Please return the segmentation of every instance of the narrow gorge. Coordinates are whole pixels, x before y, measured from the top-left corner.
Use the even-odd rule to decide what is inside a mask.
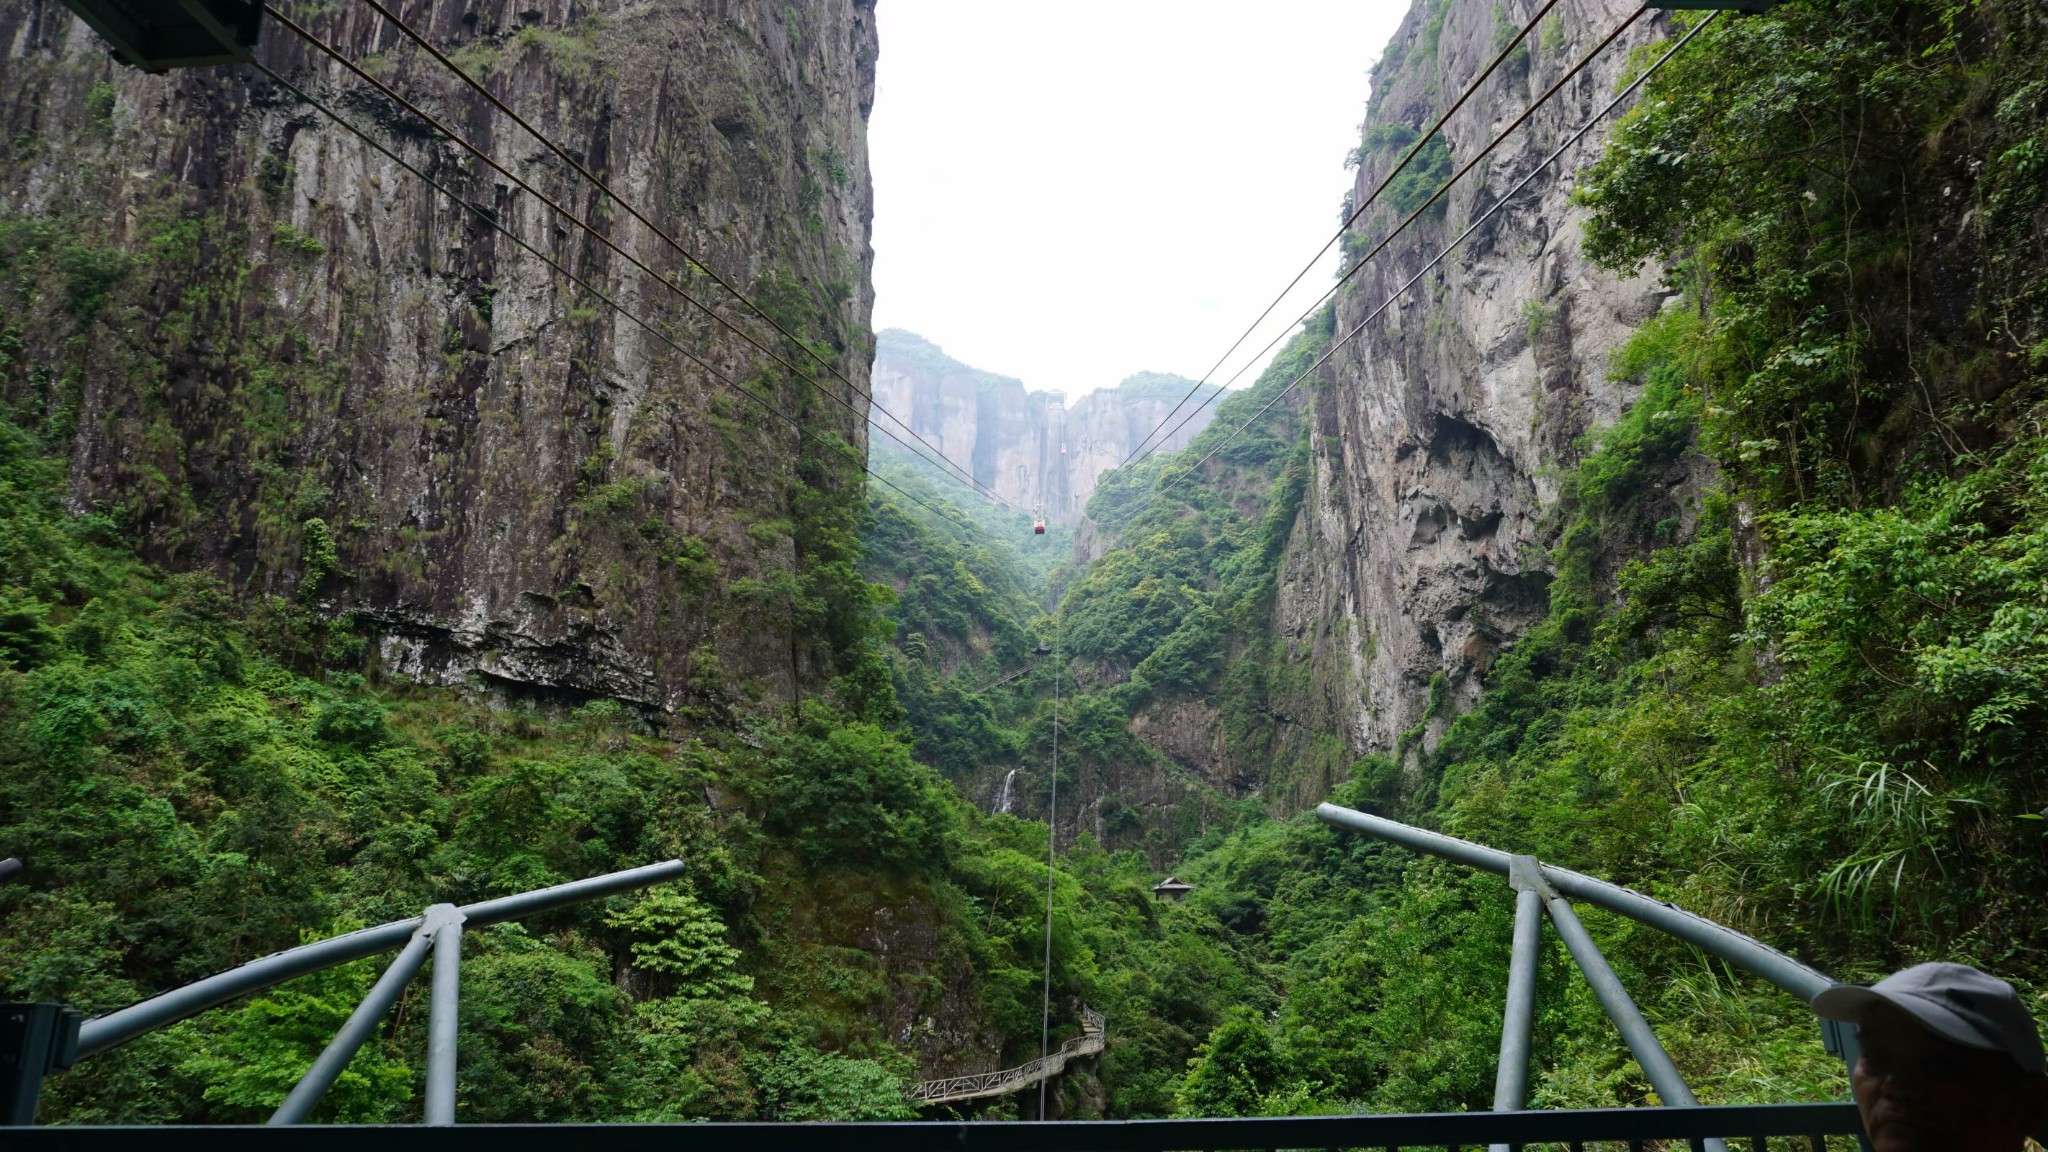
[[[886,329],[879,333],[873,376],[875,406],[904,418],[904,426],[878,424],[877,450],[901,449],[905,463],[917,458],[919,443],[903,444],[904,433],[915,433],[933,452],[966,465],[970,478],[1017,508],[1041,510],[1049,523],[1072,527],[1080,521],[1100,475],[1145,453],[1178,451],[1211,421],[1214,409],[1204,404],[1218,389],[1172,374],[1139,371],[1112,388],[1088,392],[1069,406],[1058,389],[1028,391],[1020,380],[975,369],[945,355],[941,348],[912,333]],[[936,476],[948,475],[928,462]]]
[[[1329,289],[1242,389],[1151,369],[1211,362],[1235,330],[1090,392],[948,357],[945,330],[875,329],[878,188],[869,117],[887,96],[891,9],[868,0],[278,4],[251,62],[144,73],[120,64],[64,0],[18,0],[0,28],[0,853],[25,865],[0,891],[0,994],[100,1014],[307,940],[663,859],[683,861],[675,882],[467,935],[455,1114],[465,1122],[1130,1118],[1486,1111],[1492,1103],[1514,903],[1507,886],[1329,828],[1308,813],[1327,800],[1588,872],[1732,926],[1846,981],[1929,959],[1970,961],[2011,981],[2039,1016],[2047,992],[2048,704],[2048,20],[2032,0],[1786,0],[1757,13],[1414,0],[1385,45],[1355,44],[1359,123]],[[261,1123],[378,978],[375,958],[324,970],[177,1022],[49,1078],[40,1123]],[[1848,1081],[1803,1003],[1620,917],[1589,910],[1586,925],[1703,1103],[1841,1100]],[[1552,938],[1541,947],[1529,1106],[1592,1109],[1664,1103]],[[415,1123],[427,1094],[428,1005],[409,991],[313,1113],[320,1122]],[[1037,1090],[926,1104],[920,1083],[1021,1067],[1065,1043],[1076,1056]],[[1155,269],[1117,269],[1139,291],[1180,299]],[[988,154],[937,140],[950,165]],[[1162,184],[1197,196],[1194,165]]]

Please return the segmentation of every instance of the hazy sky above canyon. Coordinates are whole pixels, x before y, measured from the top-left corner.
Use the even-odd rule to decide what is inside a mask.
[[[1200,377],[1334,230],[1368,90],[1367,72],[1408,7],[1407,0],[1298,0],[1256,5],[1154,0],[998,4],[963,0],[880,0],[881,53],[870,137],[876,196],[875,328],[903,327],[924,335],[964,362],[1074,397],[1144,369]],[[1329,285],[1335,256],[1329,256],[1215,379],[1224,379]]]

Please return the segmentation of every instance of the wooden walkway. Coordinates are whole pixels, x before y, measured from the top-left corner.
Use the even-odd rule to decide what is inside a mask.
[[[1022,1066],[987,1073],[939,1079],[913,1086],[907,1093],[907,1099],[924,1103],[945,1103],[1007,1094],[1060,1074],[1069,1060],[1096,1054],[1104,1049],[1105,1017],[1084,1005],[1081,1014],[1082,1034],[1064,1042],[1056,1052]]]

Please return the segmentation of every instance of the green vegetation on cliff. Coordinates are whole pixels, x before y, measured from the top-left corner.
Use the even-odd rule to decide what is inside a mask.
[[[0,683],[0,837],[31,864],[24,882],[0,890],[0,982],[10,995],[105,1010],[313,936],[410,915],[431,901],[485,898],[675,855],[692,865],[686,883],[544,919],[481,931],[464,950],[463,1110],[468,1118],[895,1115],[905,1060],[859,1013],[880,987],[808,988],[813,952],[835,942],[781,932],[784,920],[825,902],[808,892],[818,877],[853,870],[903,902],[933,899],[919,884],[943,858],[950,814],[944,790],[879,729],[815,708],[796,723],[678,743],[656,739],[609,700],[568,712],[496,706],[469,692],[368,684],[360,674],[303,662],[308,651],[359,657],[297,603],[272,599],[239,606],[205,578],[168,575],[135,561],[109,520],[63,512],[62,466],[13,423],[0,423],[0,576],[7,590]],[[51,1120],[262,1119],[312,1059],[375,975],[368,960],[153,1035],[52,1080]],[[406,1001],[393,1028],[358,1059],[324,1108],[334,1120],[402,1119],[416,1094],[423,1016]],[[813,1050],[821,1033],[839,1040],[835,1055]]]
[[[705,688],[666,731],[613,700],[546,703],[386,678],[368,625],[320,614],[316,591],[344,559],[317,497],[280,472],[264,489],[265,540],[295,540],[298,588],[249,597],[139,561],[126,509],[74,509],[63,461],[79,432],[76,378],[19,357],[19,328],[0,325],[11,408],[0,439],[0,850],[29,858],[25,881],[0,888],[0,990],[102,1010],[314,935],[673,855],[691,865],[684,883],[475,935],[464,972],[463,1119],[806,1118],[904,1115],[902,1082],[948,1062],[1015,1063],[1037,1054],[1040,956],[1050,878],[1055,1027],[1088,1002],[1110,1018],[1106,1054],[1059,1086],[1063,1115],[1194,1115],[1484,1108],[1490,1101],[1511,907],[1504,884],[1286,815],[1325,795],[1617,880],[1747,930],[1845,979],[1928,957],[1977,961],[2036,992],[2048,985],[2037,900],[2048,887],[2048,595],[2048,184],[2048,43],[2025,0],[1795,0],[1763,16],[1722,20],[1655,78],[1581,188],[1591,252],[1616,267],[1666,261],[1683,296],[1613,359],[1638,400],[1560,473],[1547,617],[1497,659],[1478,707],[1382,756],[1355,757],[1288,709],[1316,680],[1276,635],[1280,576],[1318,478],[1305,440],[1314,394],[1278,407],[1191,478],[1186,469],[1327,347],[1328,317],[1309,325],[1189,449],[1105,477],[1091,507],[1100,558],[1048,573],[1017,526],[899,463],[888,474],[929,503],[960,505],[947,524],[877,488],[863,506],[825,457],[804,460],[783,512],[749,530],[796,565],[730,582],[701,541],[657,537],[676,579],[727,608],[787,611],[826,672],[799,703],[749,701],[706,650],[691,654]],[[374,961],[307,978],[88,1061],[51,1084],[55,1120],[260,1119],[373,979]],[[1804,1008],[1656,933],[1589,911],[1586,922],[1704,1100],[1839,1097],[1843,1079]],[[1652,1094],[1559,949],[1543,956],[1533,1103],[1545,1107],[1645,1103]],[[135,261],[20,223],[0,236],[41,316],[87,325],[134,291]],[[406,1119],[417,1105],[423,1022],[409,999],[327,1101],[333,1119]],[[1240,797],[1185,772],[1161,745],[1197,729],[1218,734],[1204,755],[1261,768]],[[1061,674],[1059,870],[1045,864],[1055,642]],[[1183,906],[1147,892],[1167,867],[1197,886]],[[620,492],[595,480],[580,498],[602,513]],[[138,460],[175,459],[178,442],[160,436]]]
[[[0,849],[29,860],[25,879],[0,889],[0,988],[100,1012],[296,942],[412,914],[429,902],[486,898],[675,855],[691,866],[682,883],[475,934],[465,947],[461,1109],[464,1119],[874,1118],[909,1115],[900,1095],[920,1052],[895,1031],[952,1011],[1019,1062],[1036,1052],[1045,878],[1043,827],[976,813],[899,739],[840,699],[701,723],[689,738],[661,737],[612,700],[574,707],[507,701],[491,692],[371,681],[353,670],[364,652],[295,600],[237,603],[207,578],[169,575],[136,560],[110,520],[63,509],[63,463],[15,424],[0,422],[0,657]],[[53,1121],[261,1120],[302,1073],[374,977],[375,959],[297,981],[91,1059],[51,1081],[44,1117]],[[1150,906],[1144,861],[1082,853],[1059,879],[1054,974],[1064,1022],[1085,997],[1117,1014],[1130,1043],[1162,1055],[1143,1061],[1151,1100],[1167,1099],[1157,1069],[1176,1069],[1210,1019],[1152,1005],[1148,996],[1194,1004],[1199,980],[1230,981],[1234,965],[1192,970],[1174,960],[1183,927]],[[416,989],[323,1105],[331,1120],[401,1120],[416,1114],[425,1026]],[[857,698],[869,709],[894,712],[885,680]]]
[[[1484,698],[1434,745],[1357,761],[1335,798],[1624,882],[1749,931],[1847,980],[1931,957],[1976,962],[2035,992],[2048,987],[2037,895],[2047,888],[2048,718],[2048,440],[2041,431],[2048,381],[2048,214],[2037,156],[2048,155],[2048,44],[2031,5],[1850,2],[1785,4],[1764,17],[1722,20],[1660,74],[1582,186],[1593,254],[1621,268],[1650,257],[1673,262],[1682,305],[1642,328],[1612,365],[1640,397],[1560,481],[1548,617],[1494,664]],[[1177,1092],[1190,1113],[1485,1108],[1490,1100],[1510,902],[1501,882],[1338,834],[1297,816],[1195,841],[1173,869],[1199,886],[1187,908],[1213,917],[1262,987],[1213,1032]],[[1840,1097],[1844,1080],[1804,1007],[1653,932],[1596,913],[1587,921],[1700,1096],[1711,1101]],[[1554,944],[1543,971],[1534,1102],[1547,1107],[1646,1102],[1650,1090]],[[1171,525],[1104,558],[1132,611],[1098,612],[1095,649],[1145,661],[1171,651],[1184,613],[1143,614],[1144,590],[1186,597],[1174,565],[1146,558]],[[1089,605],[1078,594],[1066,606],[1077,635]],[[1191,679],[1232,668],[1212,652]]]
[[[676,855],[691,866],[682,883],[475,934],[465,947],[461,1113],[465,1120],[872,1118],[910,1115],[900,1093],[923,1057],[957,1061],[958,1051],[921,1048],[921,1019],[979,1030],[1009,1063],[1035,1056],[1046,877],[1044,826],[977,812],[910,752],[943,762],[931,727],[968,714],[924,663],[892,654],[911,726],[898,736],[894,693],[855,659],[833,695],[788,709],[698,711],[689,736],[656,734],[627,707],[601,698],[576,707],[364,677],[364,637],[290,597],[239,602],[207,577],[171,575],[137,560],[114,520],[65,510],[63,461],[15,422],[0,422],[0,745],[0,851],[25,856],[30,873],[0,890],[0,985],[10,997],[59,1000],[98,1013],[294,943],[413,914],[430,901],[481,899]],[[1055,1024],[1069,1026],[1084,1000],[1114,1016],[1119,1046],[1108,1058],[1124,1113],[1170,1110],[1178,1072],[1218,1016],[1216,990],[1253,991],[1208,919],[1151,901],[1149,862],[1080,845],[1055,879]],[[50,1082],[43,1115],[49,1122],[257,1121],[273,1109],[374,979],[376,959],[299,980],[95,1057]],[[966,571],[967,583],[913,583],[893,605],[934,637],[986,638],[986,663],[1028,652],[1016,591],[991,553],[880,506],[872,530],[904,573]],[[322,1105],[327,1120],[404,1120],[418,1113],[425,1017],[415,988]],[[1014,734],[991,724],[994,746],[960,735],[972,756],[1013,752]],[[887,627],[873,611],[890,598],[863,589],[856,602],[863,633]]]

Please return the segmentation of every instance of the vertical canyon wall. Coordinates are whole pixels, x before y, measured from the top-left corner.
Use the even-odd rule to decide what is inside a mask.
[[[1022,508],[1042,506],[1050,522],[1072,524],[1079,520],[1100,474],[1121,465],[1197,382],[1169,374],[1139,372],[1113,388],[1093,391],[1069,406],[1059,391],[1028,391],[1020,380],[975,369],[949,357],[937,345],[912,333],[889,328],[878,335],[874,375],[874,400],[950,459],[970,468],[975,479]],[[1213,418],[1214,406],[1195,407],[1216,391],[1206,385],[1173,416],[1169,434],[1152,440],[1153,451],[1174,451],[1186,445]],[[888,431],[909,441],[903,427],[883,422]],[[876,435],[877,447],[890,442],[885,435]]]
[[[1669,298],[1657,270],[1624,280],[1592,267],[1581,253],[1583,210],[1572,204],[1573,173],[1599,156],[1614,121],[1601,122],[1337,355],[1324,371],[1307,417],[1315,467],[1307,499],[1283,564],[1273,626],[1289,661],[1315,668],[1291,709],[1357,750],[1388,750],[1427,717],[1430,740],[1450,714],[1473,701],[1492,657],[1540,617],[1546,605],[1547,551],[1556,543],[1554,472],[1577,461],[1584,434],[1618,417],[1640,386],[1610,374],[1611,354]],[[1665,35],[1662,17],[1637,22],[1341,292],[1335,332],[1346,335],[1614,96],[1633,48]],[[1353,198],[1362,202],[1424,126],[1472,82],[1534,6],[1417,0],[1376,69]],[[1603,0],[1565,0],[1444,130],[1449,152],[1413,202],[1396,207],[1387,196],[1353,228],[1346,248],[1361,255],[1445,177],[1468,159],[1627,15],[1628,6]]]
[[[857,493],[858,463],[830,459],[713,374],[747,383],[773,406],[864,450],[859,397],[869,360],[871,198],[865,142],[877,48],[870,0],[413,2],[403,14],[684,245],[700,264],[671,250],[363,5],[285,5],[287,11],[654,269],[760,333],[704,270],[747,288],[786,325],[835,358],[852,385],[815,373],[852,406],[832,405],[540,203],[273,23],[265,28],[259,58],[703,359],[681,356],[249,67],[201,68],[150,77],[122,67],[57,0],[24,0],[0,10],[0,220],[10,272],[49,279],[7,323],[10,402],[70,443],[75,506],[102,511],[153,560],[311,607],[374,638],[389,668],[433,681],[478,676],[515,688],[620,697],[669,713],[722,681],[785,697],[829,674],[825,656],[775,603],[731,611],[753,575],[800,567],[795,524],[805,486]]]

